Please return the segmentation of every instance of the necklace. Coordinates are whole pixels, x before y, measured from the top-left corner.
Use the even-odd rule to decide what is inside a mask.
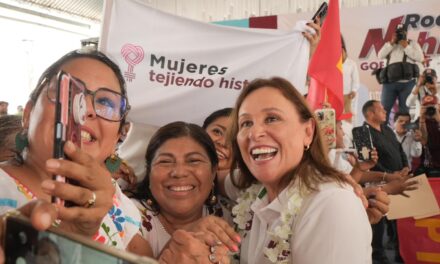
[[[286,190],[287,202],[282,207],[280,219],[282,223],[271,230],[266,231],[270,239],[269,243],[264,249],[264,255],[273,263],[287,263],[290,253],[290,242],[292,235],[292,229],[291,227],[301,208],[303,199],[299,192],[298,188],[294,185]],[[254,213],[251,209],[251,205],[257,198],[262,199],[267,193],[266,189],[260,184],[253,184],[237,200],[237,205],[233,207],[232,212],[234,218],[233,220],[240,234],[244,239],[247,235],[247,231],[251,230]]]

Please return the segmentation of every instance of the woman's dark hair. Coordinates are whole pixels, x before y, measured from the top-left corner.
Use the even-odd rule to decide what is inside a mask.
[[[208,116],[204,121],[202,126],[204,130],[205,129],[213,122],[219,118],[222,117],[229,117],[232,112],[233,109],[231,108],[225,108],[215,111]]]
[[[210,160],[212,168],[212,172],[214,173],[218,164],[218,158],[214,144],[208,134],[199,126],[195,124],[182,122],[176,122],[170,123],[160,128],[152,137],[148,145],[145,156],[146,164],[146,177],[138,184],[134,193],[132,193],[134,198],[141,202],[147,208],[156,213],[159,213],[160,207],[153,196],[149,187],[150,185],[150,177],[153,159],[155,156],[158,149],[169,140],[184,137],[189,137],[201,145],[206,152]],[[148,205],[145,201],[149,199],[149,200],[153,201],[153,205]],[[206,204],[209,205],[207,200]]]
[[[32,103],[36,102],[42,90],[47,82],[59,72],[63,65],[72,60],[79,58],[88,58],[96,60],[101,62],[110,68],[118,79],[119,85],[123,96],[127,97],[127,93],[126,84],[124,78],[118,65],[114,62],[105,54],[92,48],[85,48],[74,50],[66,54],[59,59],[47,68],[40,77],[36,87],[31,93],[29,99]],[[120,130],[122,127],[125,123],[125,117],[120,121]]]
[[[237,135],[239,131],[238,120],[238,115],[241,105],[248,96],[255,91],[262,88],[270,88],[279,91],[293,105],[297,112],[302,123],[312,120],[315,124],[313,138],[308,150],[304,151],[301,160],[298,165],[284,175],[279,185],[285,185],[292,184],[295,180],[300,186],[304,186],[306,190],[316,190],[319,183],[331,181],[343,182],[347,182],[345,176],[330,165],[328,158],[328,150],[325,146],[319,132],[318,124],[313,114],[302,95],[295,89],[293,85],[283,78],[277,77],[269,79],[258,79],[254,80],[242,91],[237,99],[232,115],[232,121],[231,138],[233,153],[233,163],[231,168],[239,167],[241,173],[238,178],[232,177],[233,184],[240,189],[244,189],[258,181],[247,168],[240,151],[237,140]],[[231,169],[231,175],[233,175],[233,169]]]

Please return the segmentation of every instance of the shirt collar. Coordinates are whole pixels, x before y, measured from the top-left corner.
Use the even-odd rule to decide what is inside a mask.
[[[261,221],[269,222],[280,217],[283,209],[283,205],[285,205],[288,201],[288,194],[287,190],[292,186],[287,186],[270,204],[268,201],[268,197],[266,189],[264,188],[260,191],[255,201],[251,204],[251,209],[257,217],[259,217]]]

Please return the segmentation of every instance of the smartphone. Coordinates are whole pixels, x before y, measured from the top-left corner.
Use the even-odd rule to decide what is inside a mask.
[[[316,119],[317,119],[321,133],[321,134],[326,143],[327,142],[329,148],[333,148],[332,149],[336,147],[336,125],[335,110],[330,108],[322,108],[324,109],[319,109],[315,110]]]
[[[315,14],[313,15],[312,20],[313,21],[316,23],[316,19],[319,18],[320,18],[320,26],[322,25],[325,18],[327,14],[328,9],[328,5],[327,2],[323,2]]]
[[[51,228],[45,231],[39,231],[33,228],[28,219],[23,216],[9,216],[6,221],[4,237],[5,264],[29,263],[40,264],[65,263],[95,263],[118,264],[140,263],[141,264],[152,264],[157,263],[155,260],[137,255],[101,244],[81,235],[70,233],[55,228]]]
[[[67,140],[71,141],[81,149],[81,126],[85,121],[86,110],[87,112],[85,97],[85,86],[83,82],[67,73],[61,71],[57,74],[56,83],[55,121],[54,128],[54,136],[53,157],[56,159],[65,159],[66,157],[63,149],[64,145]],[[66,182],[66,178],[60,175],[55,175],[54,180],[62,182]],[[52,202],[59,204],[64,205],[63,201],[56,197],[52,197]]]
[[[371,152],[373,148],[373,145],[369,126],[367,125],[362,125],[364,126],[355,127],[352,129],[353,141],[358,154],[358,159],[366,161],[371,159]]]

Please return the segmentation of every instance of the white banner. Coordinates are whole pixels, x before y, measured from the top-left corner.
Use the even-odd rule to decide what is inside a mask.
[[[214,111],[226,107],[232,107],[241,89],[253,78],[279,76],[289,79],[301,93],[305,93],[305,82],[309,53],[309,45],[298,29],[287,32],[235,28],[203,23],[171,15],[149,8],[140,1],[132,0],[113,0],[106,3],[100,49],[117,61],[127,81],[129,98],[132,109],[129,115],[129,119],[136,122],[159,126],[178,120],[201,124],[205,117]]]
[[[408,38],[414,41],[418,41],[424,52],[427,63],[439,73],[440,69],[440,1],[436,0],[424,0],[422,1],[412,1],[407,3],[367,6],[352,8],[343,8],[340,10],[341,22],[341,32],[345,40],[349,57],[357,62],[360,75],[361,86],[358,92],[358,99],[357,110],[358,116],[357,123],[360,124],[363,120],[361,112],[361,108],[364,103],[371,98],[380,100],[380,96],[381,86],[370,73],[381,65],[385,65],[385,61],[377,58],[377,53],[395,30],[397,24],[402,23],[408,25]],[[304,13],[300,14],[278,15],[278,28],[283,29],[290,28],[294,23],[300,19],[306,19],[311,17],[312,13]]]

